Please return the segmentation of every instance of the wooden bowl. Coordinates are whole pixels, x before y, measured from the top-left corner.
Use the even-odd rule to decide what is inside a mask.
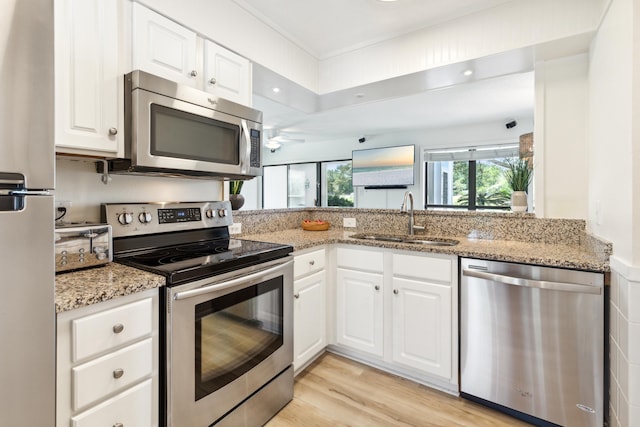
[[[329,229],[330,225],[330,223],[326,221],[318,222],[314,221],[316,220],[310,220],[312,221],[308,222],[303,221],[301,224],[303,229],[309,231],[325,231]]]

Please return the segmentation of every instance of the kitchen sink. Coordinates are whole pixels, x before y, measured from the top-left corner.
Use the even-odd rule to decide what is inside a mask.
[[[350,236],[351,238],[367,240],[381,241],[385,242],[404,243],[439,246],[453,246],[458,244],[459,240],[414,235],[416,236],[399,236],[380,234],[370,234],[364,233],[362,234],[357,234]]]

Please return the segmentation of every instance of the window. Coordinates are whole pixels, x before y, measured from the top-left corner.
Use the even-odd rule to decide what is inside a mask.
[[[510,205],[510,198],[511,192],[503,173],[505,169],[507,159],[518,157],[518,145],[513,145],[454,150],[432,151],[425,151],[425,192],[426,208],[456,208],[472,210],[481,209],[508,209]]]
[[[352,162],[348,160],[343,161],[323,162],[321,167],[324,179],[323,183],[326,190],[326,198],[323,197],[323,206],[338,207],[354,207],[354,194],[352,182]]]
[[[315,206],[354,207],[354,194],[352,182],[352,160],[335,161],[264,166],[262,184],[263,198],[263,208],[267,209],[290,208]],[[320,181],[317,177],[321,177]]]

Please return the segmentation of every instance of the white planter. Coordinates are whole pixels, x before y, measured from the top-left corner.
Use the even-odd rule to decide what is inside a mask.
[[[513,191],[511,197],[511,210],[514,212],[527,212],[527,195],[525,191]]]

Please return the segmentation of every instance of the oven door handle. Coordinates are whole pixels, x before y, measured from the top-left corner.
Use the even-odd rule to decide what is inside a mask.
[[[287,267],[294,262],[290,260],[282,264],[241,277],[227,281],[206,285],[202,287],[186,291],[178,292],[174,295],[174,300],[181,300],[194,297],[208,293],[219,291],[256,281],[262,281],[263,278]]]

